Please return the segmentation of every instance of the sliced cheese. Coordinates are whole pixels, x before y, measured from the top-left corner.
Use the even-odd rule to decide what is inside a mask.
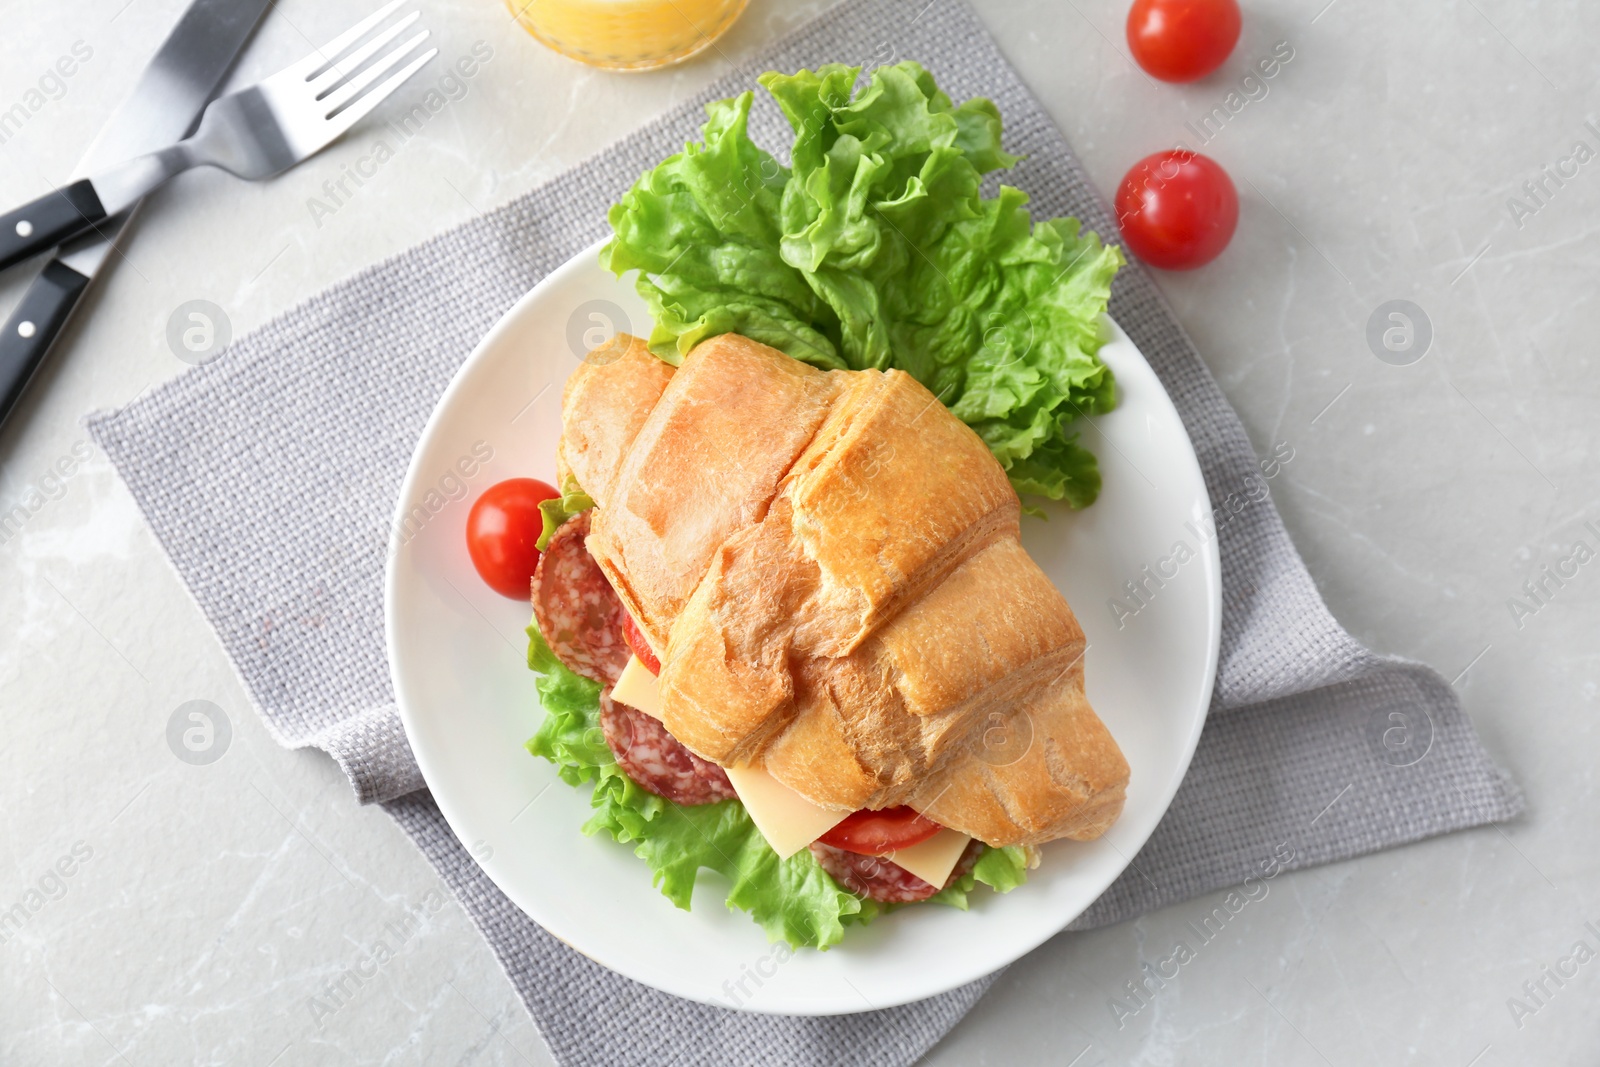
[[[786,859],[809,845],[852,813],[818,806],[772,777],[763,769],[747,766],[725,768],[729,780],[757,827],[780,858]],[[893,861],[932,884],[942,885],[969,838],[946,829],[928,841],[890,856]],[[662,719],[658,677],[635,656],[631,656],[611,693],[613,699],[658,719]],[[950,846],[934,847],[948,836],[958,839]],[[921,870],[933,871],[938,877],[927,877]],[[943,855],[953,847],[947,863]]]
[[[731,767],[725,769],[730,781],[757,827],[782,859],[795,854],[844,819],[851,812],[826,809],[816,805],[781,783],[765,771],[754,767]],[[661,719],[659,680],[636,656],[631,656],[611,693],[612,699]]]
[[[970,836],[945,827],[923,842],[888,854],[886,858],[933,886],[942,888],[971,839]]]
[[[820,807],[783,784],[762,769],[750,766],[725,768],[728,778],[757,827],[780,858],[787,858],[805,848],[848,816],[851,812]]]
[[[635,656],[631,656],[611,693],[612,699],[658,719],[662,718],[659,690],[659,679]]]

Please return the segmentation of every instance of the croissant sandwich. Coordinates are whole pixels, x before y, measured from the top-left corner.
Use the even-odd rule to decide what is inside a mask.
[[[1102,487],[1095,455],[1079,441],[1087,420],[1117,407],[1115,376],[1098,354],[1108,336],[1104,317],[1122,253],[1070,217],[1034,217],[1026,191],[1010,186],[1000,111],[989,99],[951,100],[922,65],[906,61],[864,69],[838,64],[760,75],[757,85],[792,128],[792,143],[775,154],[750,135],[754,91],[709,103],[700,136],[644,172],[609,208],[599,267],[631,284],[649,314],[648,342],[621,333],[587,354],[564,386],[556,486],[522,478],[519,518],[489,532],[522,538],[492,579],[519,593],[532,571],[529,654],[543,714],[527,748],[574,786],[591,786],[586,830],[631,846],[663,893],[686,910],[702,870],[726,877],[728,905],[746,910],[775,939],[824,948],[889,905],[929,899],[963,908],[978,882],[1004,893],[1023,883],[1045,841],[1098,838],[1121,815],[1130,769],[1084,693],[1085,636],[1068,604],[1020,544],[1018,494],[1088,508]]]
[[[811,805],[837,815],[906,807],[933,823],[995,848],[1100,836],[1121,812],[1130,769],[1086,698],[1083,677],[1084,634],[1065,600],[1020,545],[1018,497],[986,445],[909,374],[896,370],[821,371],[743,336],[727,334],[699,343],[676,369],[656,358],[642,341],[621,335],[594,353],[570,377],[563,396],[558,476],[591,498],[594,507],[558,530],[534,581],[535,613],[552,648],[578,672],[617,686],[633,645],[659,673],[649,715],[603,725],[621,764],[671,800],[705,803],[743,792],[737,771],[756,768]],[[614,591],[624,638],[600,638]],[[685,749],[677,774],[659,774],[674,741]],[[606,692],[607,715],[617,719],[621,689]]]

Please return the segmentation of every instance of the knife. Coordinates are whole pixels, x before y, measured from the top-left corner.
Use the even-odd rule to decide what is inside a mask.
[[[75,170],[74,180],[181,139],[189,133],[273,0],[193,0],[129,94],[106,123]],[[138,208],[137,202],[121,214],[96,224],[93,230],[62,246],[27,290],[0,333],[0,426],[6,421],[72,315],[82,295],[114,249],[116,239]],[[71,195],[62,190],[63,203],[71,204]]]

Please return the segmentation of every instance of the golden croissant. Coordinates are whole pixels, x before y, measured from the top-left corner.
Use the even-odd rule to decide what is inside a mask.
[[[738,334],[701,342],[676,369],[658,360],[639,339],[620,336],[590,355],[564,387],[559,465],[596,503],[586,545],[660,659],[660,713],[669,732],[696,754],[723,766],[755,764],[817,805],[843,810],[909,805],[937,822],[996,846],[1099,837],[1121,814],[1129,772],[1123,754],[1085,697],[1083,674],[1084,633],[1065,600],[1020,544],[1018,497],[985,443],[912,377],[899,370],[821,371]]]

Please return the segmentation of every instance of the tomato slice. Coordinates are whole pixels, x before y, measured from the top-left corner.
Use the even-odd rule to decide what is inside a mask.
[[[539,508],[540,502],[560,495],[552,485],[533,478],[513,478],[492,485],[475,501],[467,517],[466,538],[470,557],[478,573],[489,586],[504,596],[525,601],[529,599],[531,581],[540,557],[536,543],[542,532],[543,518]]]
[[[627,645],[644,666],[657,676],[660,672],[660,662],[631,615],[623,610],[623,634]]]
[[[822,843],[837,848],[866,855],[884,855],[926,841],[943,828],[907,805],[879,810],[861,810],[853,813],[819,838]]]

